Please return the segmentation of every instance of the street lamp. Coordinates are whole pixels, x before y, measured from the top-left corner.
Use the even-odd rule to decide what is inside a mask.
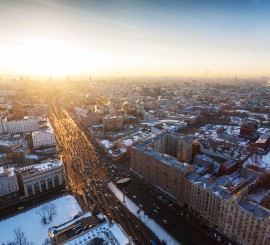
[[[122,187],[123,197],[123,201],[125,204],[125,187],[127,187],[130,180],[130,178],[123,178],[119,180],[116,182],[116,184],[118,187]]]

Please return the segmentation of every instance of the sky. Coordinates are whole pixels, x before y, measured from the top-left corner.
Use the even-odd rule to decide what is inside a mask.
[[[14,0],[0,0],[0,75],[7,74],[45,76],[84,75],[104,75],[127,76],[131,75],[178,76],[270,76],[270,0],[144,0]]]

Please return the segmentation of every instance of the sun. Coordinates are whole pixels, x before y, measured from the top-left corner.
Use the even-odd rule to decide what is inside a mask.
[[[47,76],[51,76],[64,75],[75,72],[79,65],[79,60],[77,67],[73,65],[76,64],[74,61],[76,59],[76,55],[71,46],[63,41],[45,38],[41,39],[32,39],[28,46],[24,51],[25,62],[22,69],[36,75]]]

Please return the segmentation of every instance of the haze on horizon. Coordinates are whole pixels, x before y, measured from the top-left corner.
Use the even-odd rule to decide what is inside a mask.
[[[0,38],[0,74],[13,74],[43,76],[83,75],[116,75],[120,73],[125,76],[132,75],[203,76],[207,70],[213,76],[233,76],[237,75],[270,76],[270,0],[178,0],[174,1],[150,0],[89,0],[75,0],[56,1],[48,0],[0,0],[1,13],[0,18],[1,33]]]

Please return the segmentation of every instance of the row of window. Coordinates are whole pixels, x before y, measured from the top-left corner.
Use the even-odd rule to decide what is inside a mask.
[[[32,196],[41,193],[39,192],[43,192],[57,186],[59,186],[60,182],[59,181],[58,175],[56,175],[52,178],[49,178],[46,180],[37,181],[32,184],[31,183],[26,186],[27,188],[28,196]]]

